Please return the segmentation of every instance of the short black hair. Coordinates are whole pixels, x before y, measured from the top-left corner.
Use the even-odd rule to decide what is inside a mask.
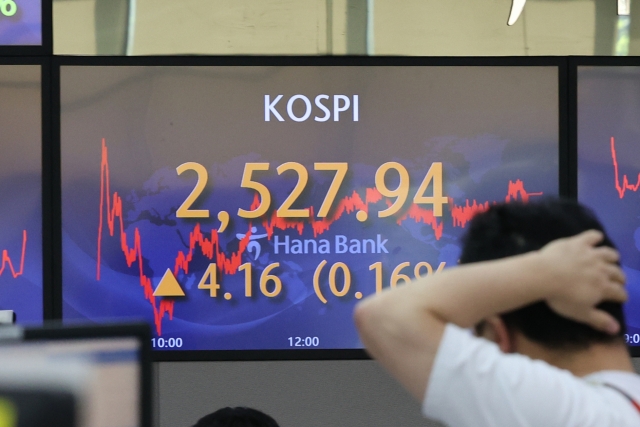
[[[276,421],[268,415],[258,410],[246,407],[226,407],[218,410],[201,418],[193,427],[279,427]]]
[[[573,201],[551,198],[537,202],[516,202],[492,205],[489,209],[474,216],[463,239],[463,248],[460,260],[461,264],[498,259],[538,250],[553,240],[576,235],[587,230],[594,229],[603,232],[605,236],[601,244],[616,248],[606,233],[604,228],[591,210]],[[620,340],[626,331],[622,303],[603,302],[597,307],[612,315],[621,325],[620,332],[614,336],[595,330],[589,326],[557,315],[543,300],[515,310],[500,314],[508,329],[519,331],[531,340],[551,349],[584,349],[595,343],[609,343]]]

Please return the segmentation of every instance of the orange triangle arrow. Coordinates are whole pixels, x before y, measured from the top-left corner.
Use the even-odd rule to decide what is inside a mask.
[[[169,297],[186,296],[183,290],[170,269],[168,268],[161,279],[158,285],[153,294],[154,296],[159,297]]]

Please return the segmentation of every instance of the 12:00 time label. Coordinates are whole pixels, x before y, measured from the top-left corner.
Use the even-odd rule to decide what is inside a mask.
[[[288,339],[290,347],[319,347],[320,342],[318,337],[289,337]]]

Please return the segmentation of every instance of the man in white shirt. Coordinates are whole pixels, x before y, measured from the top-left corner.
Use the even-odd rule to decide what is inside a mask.
[[[625,329],[621,303],[625,301],[624,276],[618,264],[618,255],[597,219],[586,209],[570,201],[549,200],[541,203],[497,205],[473,218],[464,242],[460,266],[368,298],[356,306],[355,319],[365,347],[412,395],[422,402],[424,415],[455,427],[640,427],[640,377],[635,374],[623,337]],[[475,327],[477,337],[468,331]]]

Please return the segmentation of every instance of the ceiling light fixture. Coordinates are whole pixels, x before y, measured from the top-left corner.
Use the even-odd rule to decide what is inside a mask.
[[[511,8],[507,24],[511,26],[515,24],[522,12],[526,3],[526,0],[512,0]],[[630,16],[630,6],[631,0],[617,0],[617,14],[620,16]]]
[[[526,0],[512,0],[512,4],[510,14],[508,20],[507,25],[511,26],[515,24],[523,10],[526,3]],[[625,1],[623,0],[618,0],[621,1]]]
[[[620,16],[629,16],[630,14],[630,5],[631,1],[629,0],[617,0],[617,14]]]

